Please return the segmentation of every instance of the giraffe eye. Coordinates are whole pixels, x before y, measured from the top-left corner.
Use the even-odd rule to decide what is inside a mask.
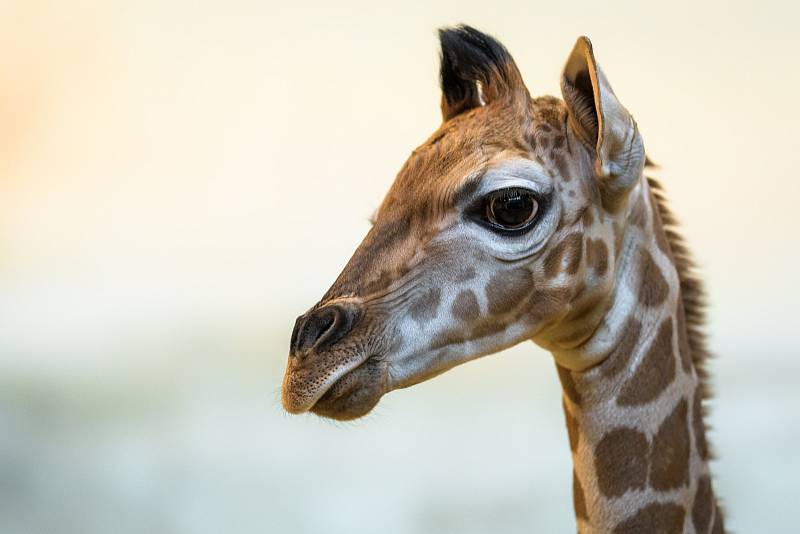
[[[491,225],[506,230],[519,230],[529,225],[535,218],[538,212],[539,204],[532,191],[521,188],[507,188],[493,192],[485,198],[485,217]]]

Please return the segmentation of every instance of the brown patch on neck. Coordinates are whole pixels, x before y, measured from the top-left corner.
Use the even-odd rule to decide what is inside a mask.
[[[650,486],[659,491],[664,491],[672,489],[688,484],[689,476],[690,441],[688,423],[688,404],[686,399],[681,399],[676,406],[672,413],[665,418],[653,439],[651,454],[650,477]]]
[[[642,489],[646,486],[648,470],[648,454],[649,444],[646,436],[641,432],[633,428],[623,427],[618,427],[605,434],[596,447],[594,457],[595,468],[599,489],[606,497],[618,497],[624,494],[629,490]]]
[[[628,406],[643,405],[657,398],[675,378],[676,365],[672,347],[672,340],[673,330],[671,318],[667,318],[662,323],[647,353],[639,363],[633,375],[623,387],[617,399],[617,404],[621,406]]]
[[[621,337],[617,342],[615,346],[599,367],[603,375],[609,377],[614,376],[627,367],[640,336],[641,328],[641,322],[632,315],[626,323],[622,331]]]
[[[642,508],[634,514],[617,525],[614,530],[614,534],[679,534],[683,532],[683,525],[686,512],[683,507],[671,502],[653,502]]]
[[[669,292],[669,288],[665,278],[649,251],[641,248],[640,257],[640,281],[639,300],[641,304],[650,307],[658,306],[666,300]]]

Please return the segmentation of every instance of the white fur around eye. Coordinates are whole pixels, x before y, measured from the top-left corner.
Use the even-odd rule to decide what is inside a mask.
[[[553,188],[553,180],[541,165],[531,160],[523,159],[516,159],[506,161],[493,168],[489,169],[483,176],[477,193],[483,196],[497,190],[512,187],[529,189],[542,196],[549,194]]]
[[[516,187],[531,190],[541,198],[551,198],[550,202],[539,206],[544,212],[531,229],[519,235],[502,235],[478,224],[468,223],[471,240],[477,240],[485,244],[486,251],[499,259],[506,261],[518,261],[533,255],[543,248],[554,231],[560,218],[561,206],[552,196],[553,180],[540,165],[530,160],[518,159],[505,162],[486,172],[481,181],[478,194],[483,197],[495,191],[511,187]]]

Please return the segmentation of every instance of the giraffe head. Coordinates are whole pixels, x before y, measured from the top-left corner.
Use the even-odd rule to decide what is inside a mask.
[[[531,339],[552,350],[579,346],[595,328],[605,312],[614,285],[615,263],[626,227],[644,215],[627,213],[627,198],[640,181],[645,158],[642,140],[632,118],[618,101],[597,64],[588,38],[580,37],[570,55],[561,78],[563,101],[553,97],[531,98],[512,57],[500,43],[468,26],[440,31],[441,48],[442,126],[408,158],[375,215],[373,226],[331,288],[313,308],[296,320],[283,386],[283,405],[292,414],[307,411],[338,419],[351,419],[368,413],[385,393],[423,381],[466,361]],[[559,362],[579,369],[595,362]]]

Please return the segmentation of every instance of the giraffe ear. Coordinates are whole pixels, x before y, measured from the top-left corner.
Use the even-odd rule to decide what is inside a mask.
[[[635,122],[627,110],[620,104],[603,72],[597,64],[590,40],[583,35],[577,41],[565,65],[561,81],[562,94],[568,109],[569,125],[578,136],[595,154],[595,171],[598,176],[607,179],[608,184],[619,190],[628,190],[639,177],[645,160],[643,142]]]
[[[440,29],[441,57],[440,79],[442,92],[441,108],[444,121],[470,109],[484,105],[503,98],[524,95],[528,99],[528,93],[518,69],[512,57],[503,45],[495,39],[467,25],[461,25],[456,27]]]

